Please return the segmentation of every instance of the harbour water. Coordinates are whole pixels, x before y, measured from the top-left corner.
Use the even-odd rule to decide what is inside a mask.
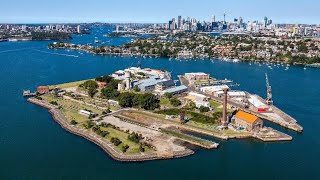
[[[271,69],[264,65],[241,63],[231,63],[215,60],[171,60],[163,58],[150,58],[142,59],[142,66],[162,69],[166,69],[172,73],[172,77],[177,79],[177,75],[187,72],[202,71],[220,79],[231,79],[240,84],[242,89],[266,97],[265,76],[267,72],[273,89],[275,105],[297,119],[304,128],[304,132],[300,134],[266,123],[292,136],[293,142],[277,143],[264,143],[253,139],[223,141],[214,139],[221,144],[218,150],[205,150],[199,149],[195,155],[180,159],[134,163],[121,163],[113,160],[96,145],[69,133],[56,124],[47,110],[27,102],[22,96],[22,90],[33,88],[39,85],[48,85],[91,78],[100,75],[109,74],[116,70],[137,65],[139,58],[129,57],[96,56],[75,51],[59,50],[48,50],[47,46],[50,42],[33,41],[35,42],[0,42],[0,112],[1,116],[0,123],[0,179],[197,179],[320,179],[319,171],[320,133],[320,95],[320,69],[291,66],[287,71],[284,66],[275,66]],[[99,35],[94,34],[75,37],[71,42],[78,43],[93,43],[94,37]],[[108,45],[119,45],[124,42],[130,42],[131,38],[114,38]],[[107,37],[98,36],[100,41]],[[94,33],[98,33],[101,29],[95,29]]]

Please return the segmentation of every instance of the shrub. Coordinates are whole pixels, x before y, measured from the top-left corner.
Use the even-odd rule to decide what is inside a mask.
[[[175,97],[171,98],[170,101],[171,105],[175,106],[176,107],[181,105],[181,101]]]
[[[55,101],[51,101],[50,104],[57,106],[58,106],[58,103]]]
[[[125,153],[129,148],[129,146],[128,145],[124,145],[122,148],[122,152]]]
[[[72,125],[74,125],[79,124],[74,120],[73,120],[69,123]]]
[[[116,146],[120,145],[122,142],[117,138],[112,137],[111,139],[111,143],[112,143]]]

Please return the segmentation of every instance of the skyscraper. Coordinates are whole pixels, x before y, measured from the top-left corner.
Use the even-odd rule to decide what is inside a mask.
[[[243,18],[241,17],[240,17],[238,22],[241,27],[243,23]]]
[[[182,25],[182,16],[178,16],[178,29],[181,29]]]
[[[213,14],[211,17],[211,23],[215,22],[215,16]]]
[[[266,17],[264,17],[264,27],[266,28],[268,24],[268,18]]]

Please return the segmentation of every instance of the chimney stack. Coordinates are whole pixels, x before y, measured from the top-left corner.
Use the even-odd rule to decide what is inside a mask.
[[[223,91],[224,91],[224,95],[223,108],[223,116],[221,121],[221,125],[223,126],[227,126],[228,122],[227,117],[227,98],[229,89],[228,88],[224,88]]]

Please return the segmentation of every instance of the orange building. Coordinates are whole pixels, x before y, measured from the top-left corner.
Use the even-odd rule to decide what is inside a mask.
[[[40,94],[45,94],[50,92],[48,91],[50,91],[48,86],[40,86],[37,88],[37,92]]]
[[[261,119],[254,115],[247,113],[243,111],[238,111],[234,117],[234,124],[235,124],[242,127],[247,130],[250,131],[256,130],[262,127],[263,127],[263,121]]]

